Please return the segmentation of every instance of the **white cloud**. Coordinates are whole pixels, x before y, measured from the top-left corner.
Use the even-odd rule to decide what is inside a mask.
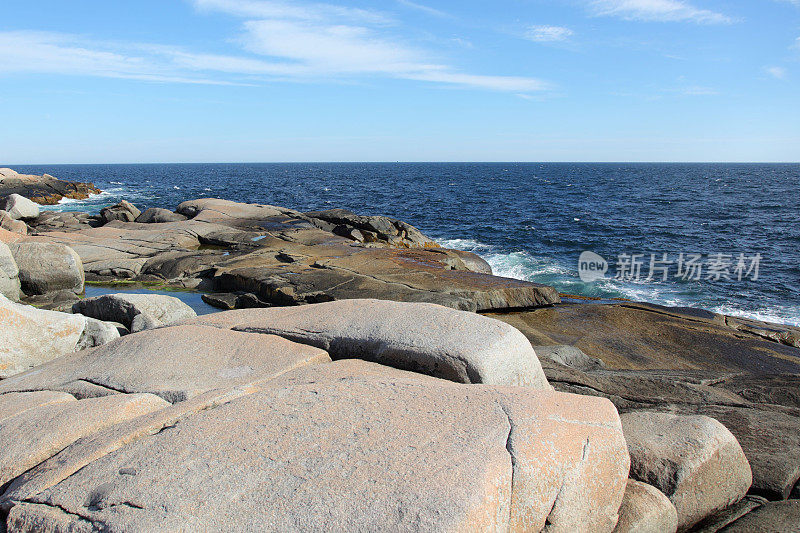
[[[207,54],[178,47],[153,44],[92,41],[76,35],[32,32],[0,32],[0,75],[14,73],[36,73],[136,79],[162,82],[220,84],[251,84],[267,80],[312,81],[370,76],[413,80],[501,91],[522,92],[545,90],[548,85],[538,79],[516,76],[496,76],[465,73],[431,58],[428,52],[406,44],[386,22],[390,20],[380,13],[325,4],[284,3],[275,1],[239,0],[191,0],[202,11],[219,11],[242,18],[242,32],[235,41],[244,49],[239,55]]]
[[[683,0],[590,0],[589,5],[593,12],[600,16],[617,16],[629,20],[674,22],[679,21],[692,22],[700,24],[728,24],[734,22],[732,18],[720,13],[696,7]]]
[[[787,72],[785,68],[777,66],[773,66],[769,67],[765,67],[765,71],[771,76],[775,78],[781,80],[786,78]]]
[[[421,4],[407,0],[397,0],[398,4],[408,8],[423,12],[430,15],[442,18],[452,18],[449,14],[437,9]]]
[[[526,39],[536,42],[554,42],[565,41],[575,33],[570,29],[565,27],[545,25],[541,26],[533,26],[529,28],[525,35]]]

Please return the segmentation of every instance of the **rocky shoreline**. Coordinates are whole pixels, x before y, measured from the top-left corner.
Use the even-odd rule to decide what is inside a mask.
[[[387,217],[358,215],[342,210],[302,213],[288,208],[205,198],[181,203],[175,210],[140,209],[124,201],[98,214],[42,212],[20,192],[1,189],[0,234],[0,434],[0,517],[10,531],[211,529],[485,531],[799,531],[800,510],[800,329],[705,312],[637,303],[563,303],[554,288],[494,275],[478,255],[442,248],[411,225]],[[226,311],[200,317],[174,297],[121,294],[83,299],[84,281],[137,281],[204,291],[204,300]]]

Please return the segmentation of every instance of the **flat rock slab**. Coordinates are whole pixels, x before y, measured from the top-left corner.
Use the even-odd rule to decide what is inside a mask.
[[[502,322],[473,313],[455,310],[434,304],[394,302],[368,299],[355,299],[302,306],[232,311],[204,316],[188,322],[243,331],[271,334],[324,349],[335,359],[358,358],[462,383],[481,383],[499,385],[521,385],[550,389],[534,350],[527,339],[516,329]]]
[[[0,378],[6,378],[24,371],[68,353],[74,352],[86,327],[86,317],[39,309],[34,307],[15,303],[0,294],[0,370]]]
[[[0,440],[3,444],[0,454],[0,486],[4,484],[57,453],[80,438],[115,424],[165,407],[169,405],[166,401],[153,395],[146,394],[136,395],[118,395],[75,401],[67,401],[52,403],[45,403],[5,419],[0,426]]]
[[[726,533],[750,533],[754,532],[765,533],[800,533],[800,499],[779,502],[769,502],[750,512],[722,530]]]
[[[178,402],[215,388],[232,387],[253,381],[270,378],[303,365],[330,362],[327,353],[320,349],[295,343],[276,336],[223,330],[200,326],[178,326],[158,329],[125,336],[100,347],[73,353],[36,368],[31,371],[0,382],[0,393],[31,390],[58,390],[72,393],[79,397],[106,395],[118,392],[155,394],[171,402]]]
[[[720,422],[705,416],[692,416],[644,411],[635,411],[623,414],[621,418],[631,460],[631,477],[654,486],[666,495],[676,507],[679,529],[685,530],[709,516],[736,503],[746,494],[752,483],[752,475],[749,464],[740,446],[733,435]]]
[[[800,374],[800,349],[769,337],[726,324],[731,318],[704,311],[662,307],[648,304],[628,302],[617,304],[565,304],[521,313],[499,314],[495,318],[508,322],[526,334],[534,345],[566,344],[575,346],[589,356],[601,359],[609,368],[638,370],[653,369],[694,370],[698,369],[755,374]]]
[[[143,433],[127,443],[85,462],[80,441],[59,454],[58,462],[85,466],[18,501],[7,500],[9,523],[19,531],[63,527],[127,530],[176,529],[260,530],[435,531],[540,530],[547,524],[552,531],[612,531],[627,481],[627,454],[617,415],[608,401],[523,388],[461,385],[354,360],[306,367],[262,384],[260,389],[215,407],[193,413],[156,432]],[[25,475],[35,485],[38,472],[48,471],[46,463]],[[15,487],[13,494],[25,494],[25,485]]]

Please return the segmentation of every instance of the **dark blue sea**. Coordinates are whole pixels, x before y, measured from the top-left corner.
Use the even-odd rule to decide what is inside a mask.
[[[279,205],[306,211],[340,207],[360,213],[389,215],[411,223],[442,244],[479,253],[493,266],[496,274],[550,284],[565,293],[606,298],[618,297],[669,305],[698,307],[724,313],[800,325],[800,164],[691,164],[385,163],[324,164],[175,164],[14,166],[18,172],[37,174],[48,173],[63,179],[93,182],[106,192],[83,202],[66,202],[55,209],[96,211],[124,197],[140,207],[174,207],[181,201],[205,196]],[[603,257],[609,264],[605,277],[591,282],[580,281],[578,256],[587,249]]]

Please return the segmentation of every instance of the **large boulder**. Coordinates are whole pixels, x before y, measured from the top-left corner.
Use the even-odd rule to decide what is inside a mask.
[[[115,220],[118,220],[124,222],[133,222],[141,215],[141,211],[128,201],[123,200],[112,206],[103,208],[100,212],[101,221],[105,224]]]
[[[14,301],[18,301],[20,297],[20,289],[19,270],[8,246],[4,243],[0,242],[0,293],[9,299]]]
[[[0,228],[22,235],[26,235],[28,230],[27,224],[21,220],[16,220],[7,212],[3,210],[0,210]]]
[[[85,278],[81,259],[73,249],[63,244],[36,242],[21,242],[11,244],[10,248],[19,270],[19,276],[23,292],[29,295],[40,295],[61,290],[67,290],[77,293],[83,292]]]
[[[746,494],[752,483],[751,469],[742,449],[734,436],[719,422],[707,416],[692,416],[646,411],[632,411],[621,416],[624,433],[631,459],[631,477],[654,486],[666,495],[674,503],[678,515],[679,529],[685,530],[712,514],[737,502]]]
[[[5,419],[0,426],[0,440],[3,444],[0,454],[0,485],[5,484],[29,469],[47,459],[78,439],[112,425],[169,406],[168,402],[156,396],[148,394],[127,395],[123,394],[116,394],[111,396],[77,401],[63,401],[41,405]],[[26,393],[32,395],[37,393]]]
[[[17,391],[46,390],[64,391],[82,397],[117,393],[153,393],[171,402],[182,401],[212,389],[238,386],[246,383],[267,379],[303,365],[330,362],[330,358],[323,350],[295,343],[279,337],[223,330],[200,326],[175,326],[128,335],[95,349],[78,352],[55,360],[32,371],[0,382],[0,394]]]
[[[619,519],[613,533],[676,533],[678,525],[678,516],[674,505],[662,492],[650,485],[629,478],[622,504],[619,510]]]
[[[83,299],[75,303],[72,309],[74,313],[79,313],[100,320],[121,323],[133,332],[169,324],[182,320],[192,318],[197,316],[192,308],[177,298],[165,295],[155,294],[141,294],[118,293]],[[131,327],[136,319],[138,328]],[[137,319],[138,315],[146,315]]]
[[[338,301],[304,306],[232,311],[201,317],[191,322],[238,330],[272,334],[327,350],[334,359],[358,358],[463,383],[482,383],[500,385],[520,385],[550,389],[534,350],[527,339],[518,330],[504,323],[473,313],[455,310],[434,304],[393,302],[380,300],[363,299]]]
[[[18,194],[11,194],[4,199],[0,199],[0,208],[8,213],[10,217],[16,220],[35,219],[40,215],[40,209],[38,204]]]
[[[243,220],[261,220],[272,217],[289,214],[299,214],[295,211],[277,206],[268,205],[240,203],[226,200],[211,198],[202,198],[182,202],[176,209],[177,213],[198,221],[222,221],[238,219]]]
[[[75,350],[86,326],[86,317],[44,310],[11,302],[4,296],[0,295],[0,322],[3,326],[0,330],[0,378],[6,378]]]
[[[14,531],[92,526],[104,530],[192,529],[197,530],[497,531],[612,531],[627,482],[628,458],[616,411],[607,400],[515,387],[465,386],[355,360],[303,367],[203,407],[182,403],[109,429],[69,446],[61,453],[18,478],[5,493],[3,503]]]
[[[135,219],[135,222],[140,223],[162,223],[182,221],[187,219],[186,216],[161,208],[148,208]]]
[[[120,338],[120,331],[116,324],[102,321],[92,318],[86,316],[86,324],[81,336],[76,346],[76,350],[81,350],[104,345],[116,339]]]

